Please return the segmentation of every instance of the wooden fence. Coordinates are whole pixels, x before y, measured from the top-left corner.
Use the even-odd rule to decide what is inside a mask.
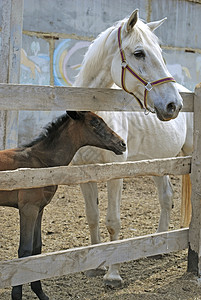
[[[193,209],[192,219],[190,230],[184,229],[113,242],[52,253],[45,254],[3,262],[0,263],[0,287],[22,284],[40,279],[49,278],[67,274],[116,263],[124,262],[161,253],[167,253],[187,248],[190,241],[189,254],[189,270],[200,273],[200,245],[199,239],[200,231],[200,202],[199,183],[201,156],[199,144],[201,143],[200,132],[201,125],[199,116],[201,115],[201,88],[197,86],[195,93],[180,93],[184,99],[184,111],[191,111],[195,108],[195,149],[193,157],[182,157],[163,159],[159,159],[131,162],[99,164],[86,166],[76,166],[58,167],[39,169],[22,169],[0,172],[0,190],[7,190],[36,187],[57,184],[76,184],[91,181],[105,181],[113,178],[132,177],[138,175],[164,175],[171,174],[175,175],[192,173],[193,194],[192,203]],[[25,108],[41,110],[47,109],[65,110],[68,106],[68,109],[94,110],[98,109],[106,110],[104,99],[104,94],[109,95],[110,100],[107,104],[107,110],[122,110],[122,106],[129,101],[130,105],[126,110],[133,110],[133,102],[125,92],[118,90],[98,89],[58,88],[38,86],[8,85],[0,84],[0,109],[12,109],[21,110]],[[82,102],[79,101],[80,90],[82,95]]]
[[[147,175],[186,174],[191,173],[192,179],[192,219],[189,230],[184,229],[107,243],[52,253],[17,259],[0,263],[0,288],[12,285],[16,285],[38,280],[86,270],[115,263],[119,263],[163,253],[185,249],[189,246],[188,270],[201,274],[201,244],[200,240],[201,230],[201,123],[201,84],[195,89],[195,93],[181,93],[184,100],[184,111],[194,112],[194,152],[192,157],[182,157],[166,159],[159,159],[136,162],[102,164],[86,166],[60,167],[44,169],[22,169],[0,172],[0,190],[10,190],[24,187],[28,188],[56,184],[73,184],[82,182],[108,180],[114,178],[130,177],[138,175]],[[19,30],[22,23],[23,0],[19,0],[16,8],[14,0],[3,0],[3,22],[9,20],[9,26],[4,26],[3,40],[7,46],[12,43],[13,51],[7,51],[9,47],[2,47],[8,53],[0,56],[6,58],[0,63],[8,62],[1,70],[1,82],[5,82],[0,85],[0,111],[7,111],[7,115],[1,113],[6,121],[8,117],[17,118],[17,110],[80,110],[139,111],[138,106],[131,96],[120,90],[102,89],[74,88],[39,86],[16,85],[7,83],[17,83],[17,78],[11,79],[8,74],[19,72],[20,39]],[[0,119],[0,128],[4,127]],[[12,39],[8,39],[9,34],[12,35]]]

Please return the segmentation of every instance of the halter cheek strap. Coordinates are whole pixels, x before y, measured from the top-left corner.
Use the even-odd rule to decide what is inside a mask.
[[[134,96],[138,102],[141,108],[146,110],[148,111],[155,112],[149,108],[147,104],[147,98],[148,92],[152,90],[153,87],[158,85],[161,84],[171,82],[175,82],[175,79],[172,77],[166,77],[155,81],[149,82],[148,82],[135,72],[128,64],[126,60],[125,53],[123,49],[122,48],[121,34],[122,24],[118,29],[118,43],[120,52],[121,60],[122,73],[121,74],[121,84],[123,89],[128,93]],[[136,79],[137,79],[143,84],[145,88],[144,95],[144,105],[142,102],[133,92],[129,92],[126,87],[125,82],[125,75],[127,69]]]

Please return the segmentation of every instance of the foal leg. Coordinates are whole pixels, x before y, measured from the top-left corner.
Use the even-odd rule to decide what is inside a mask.
[[[33,245],[33,240],[35,223],[38,215],[38,209],[36,206],[30,205],[28,203],[24,205],[22,209],[19,209],[20,217],[20,243],[18,252],[18,256],[19,258],[28,256],[32,255]],[[22,298],[22,285],[18,285],[20,286],[14,286],[12,289],[12,300],[21,300]]]
[[[173,207],[173,190],[172,185],[170,181],[169,176],[163,176],[157,177],[158,176],[154,177],[153,178],[158,190],[159,201],[161,210],[160,215],[159,224],[157,229],[157,233],[158,232],[168,231],[170,220],[170,216],[171,210]]]
[[[41,228],[41,224],[43,212],[43,210],[41,210],[38,215],[36,222],[34,231],[33,250],[32,255],[42,254],[41,253],[42,247]],[[49,300],[49,297],[43,292],[40,280],[36,281],[31,283],[31,288],[40,300]]]
[[[85,206],[86,214],[90,232],[91,238],[91,242],[92,244],[96,244],[100,243],[100,239],[99,218],[98,197],[98,192],[97,183],[93,182],[89,182],[89,183],[80,184],[81,188],[85,201]],[[98,268],[93,270],[93,269],[86,271],[86,275],[90,277],[98,276],[101,275],[105,274],[105,268]]]
[[[120,209],[121,199],[123,184],[123,179],[116,179],[118,180],[114,180],[108,181],[107,185],[108,191],[108,206],[106,220],[106,224],[108,231],[110,235],[110,240],[113,241],[117,240],[118,238],[121,226],[120,217]],[[106,285],[113,287],[118,287],[122,285],[123,281],[120,275],[119,274],[119,264],[115,264],[110,266],[108,271],[106,275],[104,277],[104,281]]]
[[[35,224],[34,233],[33,244],[33,248],[32,255],[34,255],[41,254],[42,246],[41,228],[42,217],[43,213],[43,208],[38,214],[38,216]]]

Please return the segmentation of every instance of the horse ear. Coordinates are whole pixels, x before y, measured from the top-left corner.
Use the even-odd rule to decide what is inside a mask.
[[[157,21],[147,23],[147,26],[151,29],[149,30],[153,31],[159,27],[161,25],[162,25],[167,18],[166,16],[164,19]]]
[[[140,10],[136,9],[137,10],[133,11],[129,18],[127,22],[126,27],[127,32],[130,32],[136,23],[138,19],[138,11]]]

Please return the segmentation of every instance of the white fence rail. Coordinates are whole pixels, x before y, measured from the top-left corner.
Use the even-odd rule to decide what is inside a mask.
[[[41,187],[51,185],[60,185],[58,184],[67,185],[85,183],[90,181],[94,182],[103,181],[107,181],[112,179],[129,178],[142,175],[161,176],[170,174],[175,175],[182,175],[190,173],[191,165],[191,156],[183,157],[162,159],[158,159],[130,162],[119,162],[78,166],[68,166],[45,168],[36,168],[34,169],[26,168],[8,171],[0,171],[0,190],[10,190],[24,188],[30,188]]]
[[[117,241],[90,246],[66,250],[57,252],[38,255],[25,258],[17,259],[0,263],[0,288],[8,286],[13,286],[38,280],[50,278],[88,270],[97,268],[101,266],[107,266],[111,264],[126,262],[137,259],[154,255],[169,253],[173,251],[177,251],[182,250],[188,247],[188,229],[180,229],[182,230],[177,230],[134,238]]]
[[[39,110],[48,111],[54,110],[58,111],[73,110],[112,111],[142,111],[134,97],[122,90],[112,89],[89,88],[67,87],[61,87],[39,86],[34,85],[0,84],[0,110]],[[181,95],[184,100],[184,106],[182,111],[194,112],[193,103],[194,93],[186,93],[182,92]]]

